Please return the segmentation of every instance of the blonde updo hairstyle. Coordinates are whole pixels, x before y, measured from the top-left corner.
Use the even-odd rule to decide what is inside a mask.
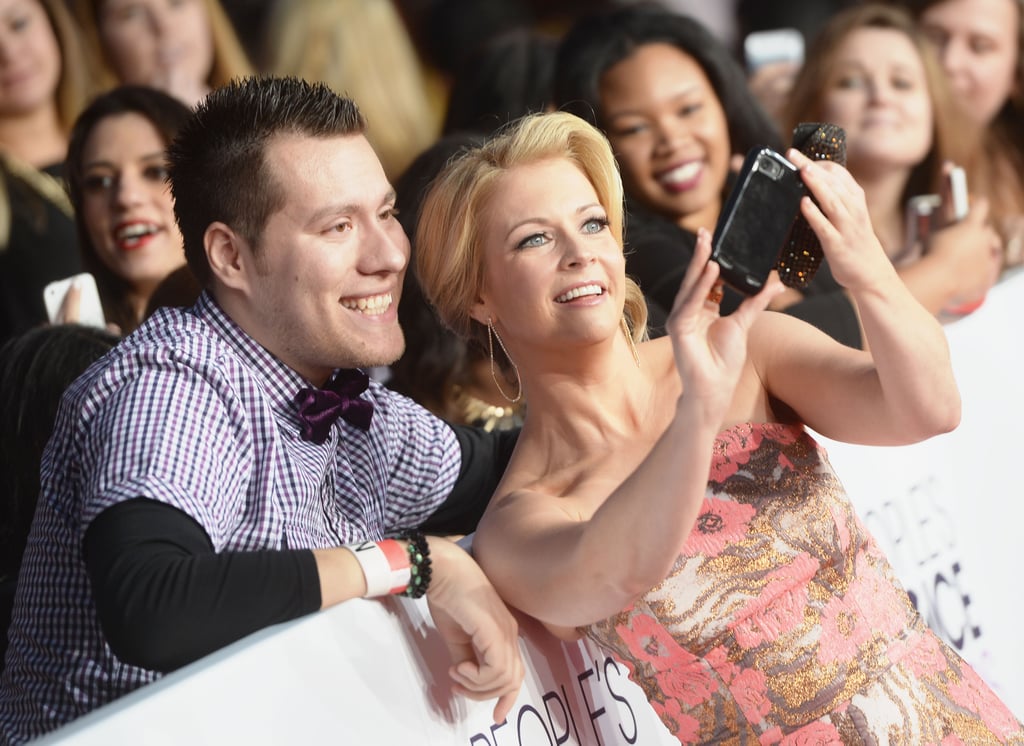
[[[472,319],[471,310],[481,291],[484,276],[483,239],[484,215],[495,186],[502,175],[511,169],[548,159],[565,158],[579,167],[591,183],[608,218],[610,230],[621,247],[623,232],[623,188],[614,156],[606,139],[598,130],[577,116],[562,111],[527,116],[511,123],[483,145],[467,150],[455,157],[437,177],[423,203],[417,225],[414,246],[417,276],[427,298],[445,324],[461,337],[478,341],[486,350],[486,327]],[[639,286],[627,276],[624,315],[634,342],[647,338],[647,307]]]

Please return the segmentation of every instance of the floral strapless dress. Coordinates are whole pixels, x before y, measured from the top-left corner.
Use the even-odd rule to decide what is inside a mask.
[[[683,743],[780,744],[968,744],[1024,743],[1021,724],[967,663],[925,626],[882,552],[861,523],[821,448],[800,426],[746,423],[726,430],[716,439],[708,489],[699,517],[668,577],[626,611],[583,630],[590,638],[612,651],[625,663],[670,731]]]

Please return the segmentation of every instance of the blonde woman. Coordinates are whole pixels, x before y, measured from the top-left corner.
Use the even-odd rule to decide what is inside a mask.
[[[563,637],[589,636],[622,658],[668,727],[683,742],[837,743],[988,743],[1024,737],[1016,719],[970,668],[924,624],[854,509],[807,426],[834,439],[871,444],[911,443],[951,429],[959,421],[959,399],[941,326],[907,291],[873,234],[862,192],[844,169],[788,152],[818,204],[805,197],[801,210],[822,241],[836,278],[857,301],[871,353],[840,345],[809,325],[779,313],[763,312],[778,284],[770,284],[728,316],[720,316],[709,232],[703,228],[662,338],[642,343],[644,316],[638,288],[626,277],[622,241],[622,191],[610,146],[597,130],[571,114],[555,113],[527,118],[489,143],[454,161],[436,181],[424,204],[416,237],[418,277],[445,322],[464,335],[491,339],[495,357],[506,361],[530,405],[512,459],[475,535],[474,554],[504,599]]]

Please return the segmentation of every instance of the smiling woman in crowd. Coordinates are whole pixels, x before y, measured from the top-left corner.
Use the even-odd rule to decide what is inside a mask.
[[[932,49],[909,15],[899,8],[865,2],[836,14],[818,35],[794,84],[783,119],[792,126],[801,121],[829,121],[845,128],[847,139],[847,168],[865,191],[869,213],[877,236],[914,296],[933,313],[982,298],[999,276],[1003,246],[989,219],[989,202],[983,197],[974,198],[966,216],[957,223],[949,212],[949,191],[945,185],[949,162],[969,166],[973,154],[968,126],[957,109]],[[919,222],[908,217],[908,202],[917,195],[936,194],[945,197],[945,209],[933,212],[928,233],[912,231]],[[969,175],[969,188],[978,180]]]
[[[625,186],[628,215],[626,223],[627,269],[649,299],[667,312],[690,258],[698,229],[713,230],[733,183],[732,161],[757,145],[782,149],[783,138],[747,87],[746,76],[728,48],[697,21],[654,4],[641,2],[580,17],[563,38],[558,51],[554,88],[555,106],[580,116],[603,131],[612,144]],[[788,301],[787,313],[804,319],[849,346],[860,347],[863,338],[854,306],[833,280],[826,263],[803,293]],[[739,303],[739,296],[727,289],[722,308],[727,313]]]
[[[622,187],[609,145],[597,130],[573,115],[561,112],[525,118],[504,134],[452,161],[430,188],[416,232],[417,270],[426,294],[448,326],[487,345],[518,379],[517,389],[530,402],[513,456],[475,534],[473,552],[503,598],[563,638],[587,635],[623,660],[668,728],[684,743],[992,743],[1024,737],[1020,724],[972,669],[926,626],[850,502],[824,452],[804,427],[846,442],[893,445],[919,441],[956,427],[961,413],[942,326],[908,292],[875,238],[862,192],[846,170],[787,151],[815,199],[804,198],[801,211],[822,242],[836,278],[857,301],[871,353],[853,349],[782,313],[763,313],[778,281],[721,317],[709,233],[702,227],[666,327],[668,336],[644,342],[645,308],[637,287],[626,275],[622,241]]]
[[[178,99],[154,89],[140,86],[123,86],[100,96],[85,110],[74,126],[65,170],[85,267],[96,277],[106,318],[126,334],[134,329],[143,318],[150,300],[160,284],[185,263],[182,238],[174,218],[172,197],[167,180],[165,149],[190,115],[190,109]]]
[[[962,109],[977,127],[981,147],[974,169],[976,176],[971,188],[989,198],[995,224],[1004,241],[1004,266],[1011,267],[1024,263],[1024,8],[1019,0],[903,0],[937,48],[941,62]]]

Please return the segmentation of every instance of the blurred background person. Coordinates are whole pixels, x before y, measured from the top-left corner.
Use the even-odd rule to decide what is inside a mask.
[[[62,0],[0,0],[0,342],[47,319],[42,290],[48,283],[81,271],[70,206],[60,178],[72,123],[95,90],[94,68],[79,43],[79,33]]]
[[[1009,267],[1024,263],[1024,89],[1024,9],[1018,0],[904,0],[936,47],[942,64],[962,109],[980,131],[981,146],[974,169],[973,189],[989,198],[995,223],[1004,240],[1004,266]]]
[[[461,130],[488,134],[512,120],[529,113],[542,112],[553,108],[553,84],[558,37],[548,32],[525,27],[519,27],[493,36],[483,42],[460,63],[452,81],[442,132],[447,135]]]
[[[865,191],[874,230],[914,296],[934,314],[956,304],[982,297],[998,277],[1002,245],[988,219],[988,200],[977,197],[963,221],[951,223],[952,216],[936,211],[932,218],[936,229],[923,237],[914,231],[918,221],[908,219],[908,201],[917,195],[944,194],[949,205],[945,162],[967,163],[971,156],[971,138],[960,116],[933,51],[909,15],[897,7],[866,3],[837,13],[812,43],[784,114],[788,127],[802,121],[832,122],[844,128],[847,138],[847,168]]]
[[[803,63],[803,56],[795,60],[791,55],[793,50],[782,51],[776,47],[776,53],[782,56],[778,59],[757,60],[746,57],[747,41],[751,34],[758,35],[763,42],[765,36],[784,30],[796,31],[804,48],[812,41],[832,16],[841,9],[857,4],[860,0],[737,0],[735,11],[737,31],[735,48],[737,57],[744,62],[748,76],[748,82],[752,92],[773,119],[781,122],[781,114],[796,75]]]
[[[486,136],[521,116],[550,109],[557,40],[553,34],[521,26],[489,36],[456,63],[440,138],[420,153],[396,182],[400,221],[411,241],[415,234],[420,204],[430,184],[449,159],[464,149],[481,144]],[[520,427],[526,402],[517,396],[516,382],[490,363],[488,351],[459,337],[442,323],[424,298],[411,260],[405,277],[399,314],[407,346],[401,358],[390,366],[387,386],[410,397],[448,421],[479,426],[489,430]]]
[[[267,46],[269,72],[279,75],[291,75],[314,82],[322,82],[357,102],[368,123],[367,135],[390,178],[394,181],[421,151],[434,142],[440,130],[441,107],[431,93],[420,62],[403,20],[390,0],[276,0],[268,26],[270,35]]]
[[[69,146],[66,173],[85,268],[95,276],[107,322],[115,324],[124,335],[132,331],[141,322],[157,288],[176,270],[184,266],[183,241],[173,214],[173,199],[168,185],[165,152],[168,145],[192,112],[179,98],[147,86],[121,86],[97,97],[76,121]],[[190,298],[186,293],[182,305],[198,296],[199,289],[196,283]]]
[[[0,85],[0,150],[6,156],[38,169],[58,168],[64,159],[70,127],[77,115],[95,91],[94,70],[78,41],[79,33],[61,0],[0,0]]]
[[[253,73],[252,66],[229,18],[217,0],[73,0],[76,17],[95,56],[105,63],[104,83],[109,87],[118,83],[148,85],[172,94],[193,107],[212,88],[223,85],[233,78]]]
[[[0,347],[0,453],[4,454],[0,462],[0,670],[7,644],[7,632],[21,560],[40,488],[40,463],[43,450],[52,432],[60,399],[66,387],[93,362],[114,346],[119,338],[107,331],[72,324],[37,327],[10,339]]]
[[[567,10],[563,7],[574,3],[561,0],[490,0],[483,2],[476,0],[394,0],[406,24],[421,61],[429,75],[441,82],[442,90],[446,91],[469,55],[481,44],[494,37],[515,29],[541,27],[559,29],[563,27],[560,18],[571,18],[584,10],[586,5],[598,5],[607,4],[602,0],[576,1],[578,7]],[[559,15],[559,20],[552,22],[549,14]]]

